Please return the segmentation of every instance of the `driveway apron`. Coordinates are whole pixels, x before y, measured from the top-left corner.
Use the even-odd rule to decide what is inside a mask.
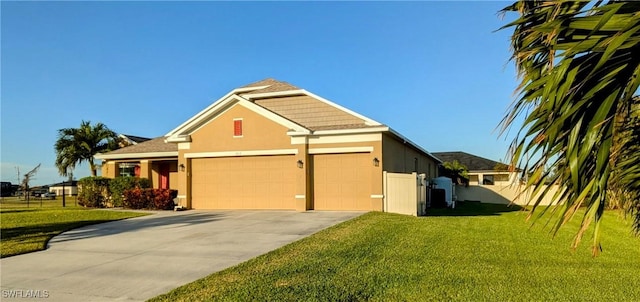
[[[143,301],[195,280],[245,261],[305,237],[333,225],[358,216],[363,212],[331,212],[255,211],[203,211],[193,210],[182,212],[159,212],[148,216],[88,226],[66,232],[51,239],[48,250],[1,259],[0,264],[2,301],[26,301],[30,300],[51,301]]]

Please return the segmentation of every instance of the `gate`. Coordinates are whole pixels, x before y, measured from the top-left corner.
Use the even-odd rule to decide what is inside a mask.
[[[424,215],[426,210],[426,175],[414,173],[409,174],[401,173],[389,173],[384,170],[383,175],[384,207],[384,211],[386,212],[417,216]]]

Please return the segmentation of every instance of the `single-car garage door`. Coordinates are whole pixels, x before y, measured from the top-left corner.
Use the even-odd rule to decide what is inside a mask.
[[[197,209],[295,209],[295,174],[296,162],[294,156],[252,156],[246,157],[202,158],[192,159],[191,169],[192,189],[192,208]]]
[[[313,155],[313,183],[314,199],[313,201],[315,210],[371,210],[371,162],[369,153],[351,153],[347,154],[321,154]]]

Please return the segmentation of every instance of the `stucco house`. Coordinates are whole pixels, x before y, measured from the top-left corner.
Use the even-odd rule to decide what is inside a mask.
[[[49,192],[55,193],[58,196],[62,196],[63,194],[69,196],[74,196],[78,195],[78,188],[76,179],[71,181],[66,181],[54,184],[49,185],[49,189],[48,187]]]
[[[102,162],[102,176],[134,175],[151,179],[153,187],[178,189],[178,203],[182,206],[195,209],[289,209],[301,211],[310,210],[383,210],[383,171],[402,173],[425,173],[428,180],[436,176],[439,159],[389,127],[334,103],[308,91],[274,79],[266,79],[233,90],[163,136],[110,152],[96,155]]]

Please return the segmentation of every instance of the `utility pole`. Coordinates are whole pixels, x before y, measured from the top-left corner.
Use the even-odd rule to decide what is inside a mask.
[[[15,169],[17,173],[17,182],[18,180],[17,184],[20,185],[21,185],[20,174],[20,170],[18,166],[15,166]],[[18,199],[19,200],[20,200],[19,196]]]

